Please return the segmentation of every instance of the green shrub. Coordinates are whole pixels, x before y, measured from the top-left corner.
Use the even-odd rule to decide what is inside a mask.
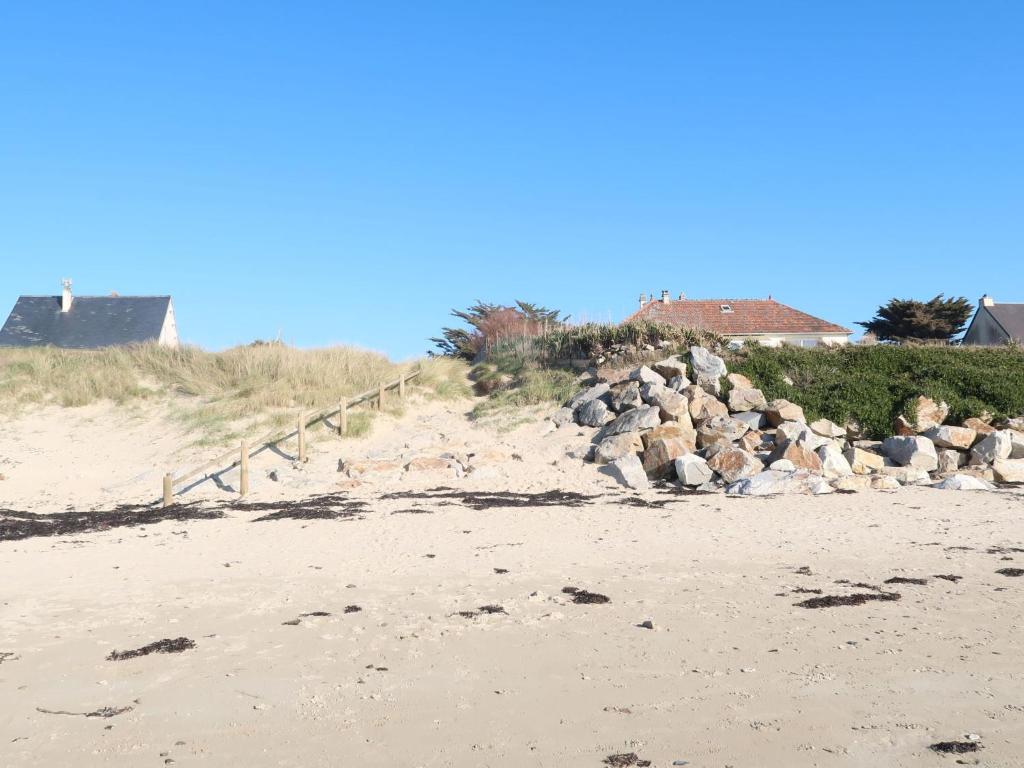
[[[802,406],[808,419],[827,418],[841,424],[851,418],[861,425],[865,435],[878,440],[892,434],[894,419],[901,414],[912,416],[910,402],[920,394],[944,401],[950,406],[950,424],[987,412],[996,417],[1024,415],[1024,351],[1017,347],[991,348],[880,345],[806,349],[786,346],[775,349],[749,343],[728,358],[729,371],[745,374],[770,399],[785,398]]]
[[[711,332],[693,328],[685,328],[670,324],[643,320],[617,324],[603,324],[591,323],[575,326],[563,326],[536,337],[535,342],[537,356],[547,362],[575,359],[593,359],[617,345],[629,345],[641,347],[667,341],[677,350],[699,345],[714,350],[722,349],[724,342],[723,338]]]

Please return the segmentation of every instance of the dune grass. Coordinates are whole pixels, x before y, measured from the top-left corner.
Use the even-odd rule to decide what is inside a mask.
[[[380,353],[349,347],[302,350],[279,344],[254,344],[212,353],[196,347],[169,348],[148,344],[89,351],[51,348],[0,349],[0,404],[8,413],[33,405],[82,406],[105,400],[120,404],[169,399],[171,415],[194,431],[197,444],[220,444],[255,429],[289,424],[299,409],[315,410],[375,388],[381,381],[390,382],[419,363],[424,369],[412,387],[432,397],[457,397],[467,392],[465,365],[454,361],[426,360],[403,364],[393,363]],[[371,419],[354,413],[349,425],[352,436],[368,430]],[[385,406],[397,411],[402,405],[393,397]]]

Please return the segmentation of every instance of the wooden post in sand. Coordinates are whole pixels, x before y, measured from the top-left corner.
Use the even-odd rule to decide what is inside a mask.
[[[338,433],[339,437],[345,436],[347,432],[347,403],[342,401],[339,402],[338,423]]]
[[[166,473],[163,477],[163,496],[162,507],[168,507],[173,503],[172,499],[173,495],[173,479],[171,473]]]
[[[381,382],[379,385],[378,401],[377,403],[378,407],[378,411],[383,411],[384,407],[385,383]]]
[[[297,427],[298,439],[298,461],[303,464],[306,460],[306,439],[304,414],[300,411],[298,415],[298,423]]]
[[[243,439],[240,445],[240,458],[239,465],[240,469],[239,490],[240,496],[244,498],[248,494],[249,488],[249,448],[247,440]]]
[[[399,387],[398,385],[400,399],[405,400],[405,375],[403,371],[399,378]]]

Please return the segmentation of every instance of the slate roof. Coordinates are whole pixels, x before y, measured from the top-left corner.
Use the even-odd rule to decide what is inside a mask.
[[[1017,340],[1024,339],[1024,304],[997,304],[985,308],[1007,334],[1010,339]]]
[[[652,300],[626,320],[646,320],[669,323],[680,326],[704,329],[726,336],[770,334],[850,334],[848,329],[800,311],[770,299],[688,299],[672,300],[668,305],[658,300]],[[730,307],[732,312],[722,312],[723,305]]]
[[[61,313],[61,296],[20,296],[0,332],[0,346],[23,347],[50,345],[63,348],[90,349],[158,340],[171,302],[171,296],[75,296],[67,313]]]

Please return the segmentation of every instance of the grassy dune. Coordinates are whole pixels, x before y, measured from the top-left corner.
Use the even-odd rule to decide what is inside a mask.
[[[91,351],[50,348],[0,349],[0,404],[7,413],[34,405],[82,406],[105,399],[123,405],[155,400],[170,402],[172,415],[197,430],[197,442],[215,443],[236,437],[240,429],[287,423],[297,410],[321,408],[375,387],[382,381],[392,381],[418,364],[424,370],[414,385],[427,396],[448,398],[468,395],[465,365],[452,360],[423,360],[397,364],[378,353],[350,347],[301,350],[278,344],[258,344],[211,353],[196,347],[167,348],[156,345],[139,345]],[[349,425],[354,436],[368,428],[370,415],[355,414]]]

